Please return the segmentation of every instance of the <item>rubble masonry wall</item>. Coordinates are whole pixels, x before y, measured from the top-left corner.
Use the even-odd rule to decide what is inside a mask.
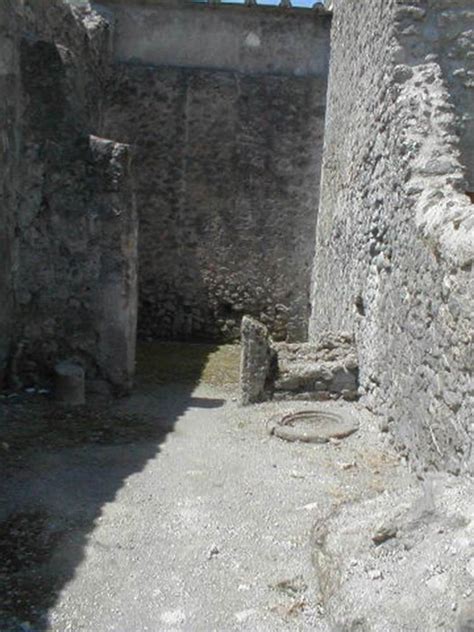
[[[9,155],[15,166],[5,176],[8,204],[4,209],[9,229],[8,254],[11,265],[3,268],[2,284],[8,285],[9,313],[1,316],[3,322],[11,323],[2,342],[2,360],[13,386],[39,384],[49,377],[57,360],[72,358],[83,364],[88,380],[105,379],[119,389],[129,389],[133,372],[136,311],[136,252],[137,226],[130,180],[129,149],[124,145],[98,137],[102,94],[101,87],[108,64],[108,25],[92,12],[78,13],[61,1],[29,0],[23,3],[7,3],[8,30],[17,37],[11,41],[12,58],[10,116],[11,126],[6,135],[14,149]]]
[[[130,144],[134,149],[135,180],[140,224],[140,272],[139,335],[144,338],[238,339],[242,314],[251,314],[266,324],[277,339],[305,340],[309,313],[309,289],[319,189],[325,110],[330,18],[326,13],[249,7],[184,6],[179,8],[109,2],[103,12],[114,25],[114,72],[104,116],[105,135]]]
[[[472,266],[474,254],[474,208],[466,194],[472,172],[472,149],[474,17],[470,1],[425,0],[421,1],[369,0],[355,2],[335,1],[321,198],[313,274],[310,340],[316,340],[324,331],[354,331],[359,355],[361,392],[364,402],[386,417],[396,442],[418,468],[445,467],[454,471],[474,468],[472,451],[474,286]]]

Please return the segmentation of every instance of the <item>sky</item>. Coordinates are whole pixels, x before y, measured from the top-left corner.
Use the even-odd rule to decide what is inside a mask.
[[[316,0],[292,0],[292,5],[295,7],[312,7]],[[279,0],[257,0],[258,5],[279,5]],[[245,0],[221,0],[221,2],[230,2],[234,4],[243,4]]]
[[[311,7],[315,2],[315,0],[292,0],[292,5],[294,6]],[[263,5],[272,5],[279,4],[279,0],[257,0],[257,3]]]

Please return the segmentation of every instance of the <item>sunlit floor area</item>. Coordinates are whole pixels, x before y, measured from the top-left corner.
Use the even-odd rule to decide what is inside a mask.
[[[15,398],[4,405],[2,447],[0,554],[2,558],[0,620],[2,632],[36,631],[73,632],[262,631],[332,629],[324,611],[332,572],[320,564],[318,526],[355,501],[371,502],[410,486],[410,475],[387,445],[383,445],[374,418],[356,404],[328,403],[320,405],[356,417],[360,430],[347,438],[322,444],[289,443],[269,434],[268,425],[277,413],[312,408],[310,403],[269,403],[243,409],[237,402],[238,348],[156,343],[139,349],[137,387],[133,396],[116,401],[96,400],[71,412],[58,410],[45,396]],[[353,535],[364,529],[360,516],[354,519]]]

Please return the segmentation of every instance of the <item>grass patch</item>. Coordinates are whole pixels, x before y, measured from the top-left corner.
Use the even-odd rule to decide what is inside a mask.
[[[238,383],[239,375],[240,351],[239,345],[222,345],[170,342],[151,342],[139,344],[137,350],[137,370],[136,375],[137,381],[145,384],[182,383],[203,383],[216,386],[234,385]]]

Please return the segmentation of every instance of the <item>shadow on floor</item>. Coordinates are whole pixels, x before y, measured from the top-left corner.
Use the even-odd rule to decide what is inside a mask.
[[[97,401],[73,410],[63,410],[45,397],[19,397],[1,401],[0,408],[0,632],[45,631],[49,629],[48,612],[55,605],[62,589],[73,577],[84,556],[84,548],[105,504],[112,501],[129,476],[142,470],[148,461],[160,453],[160,445],[173,430],[177,419],[190,407],[214,408],[223,405],[225,400],[192,397],[193,390],[200,381],[235,382],[238,360],[236,349],[226,351],[211,345],[157,344],[151,343],[141,348],[138,355],[137,388],[131,397],[115,402]]]

